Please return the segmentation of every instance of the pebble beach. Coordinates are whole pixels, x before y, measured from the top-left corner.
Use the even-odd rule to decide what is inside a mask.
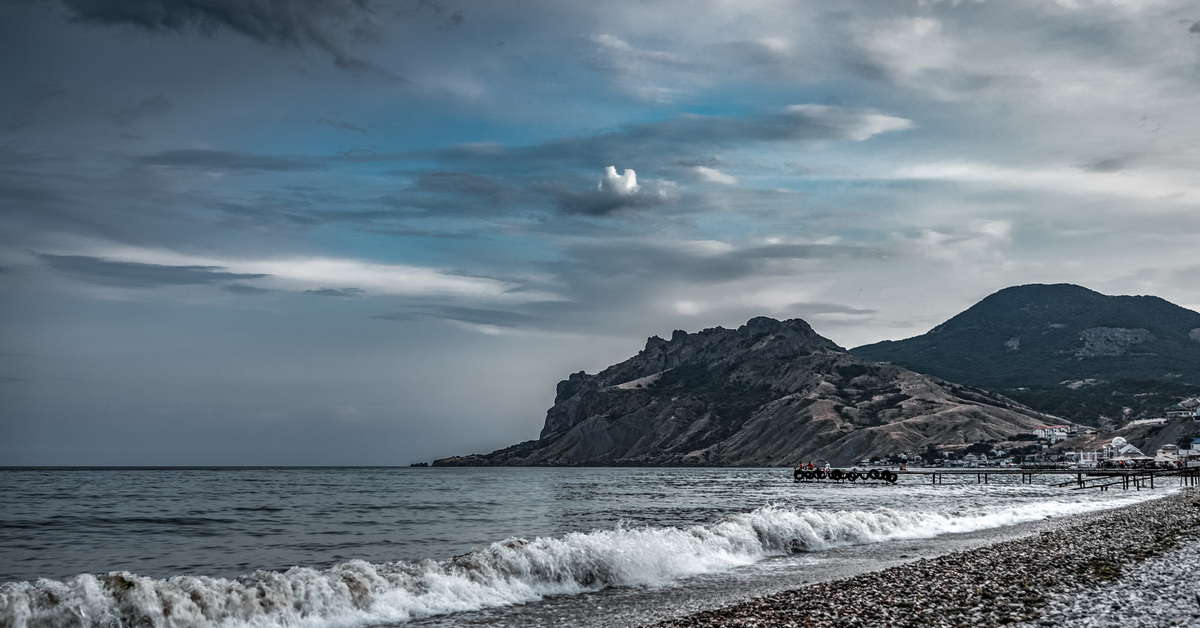
[[[1200,625],[1200,491],[1185,489],[1167,497],[1121,508],[1065,518],[1029,536],[919,560],[887,569],[820,583],[654,624],[659,627],[774,626],[942,626],[1149,626]]]

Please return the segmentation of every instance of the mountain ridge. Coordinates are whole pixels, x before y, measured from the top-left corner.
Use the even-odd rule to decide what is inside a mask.
[[[844,466],[866,457],[904,452],[917,453],[929,445],[958,446],[1025,433],[1042,424],[1062,421],[985,391],[852,356],[799,319],[781,321],[760,316],[733,330],[716,327],[693,333],[675,331],[669,341],[654,335],[637,355],[592,375],[579,372],[560,382],[539,438],[489,453],[435,460],[435,466],[517,465],[781,466],[822,459]]]

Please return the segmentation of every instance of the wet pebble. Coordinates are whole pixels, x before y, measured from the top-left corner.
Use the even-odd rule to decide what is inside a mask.
[[[1027,537],[933,558],[921,559],[890,569],[814,585],[655,624],[661,627],[696,628],[722,626],[860,626],[865,628],[889,626],[1150,626],[1193,625],[1200,614],[1200,506],[1199,493],[1187,489],[1172,496],[1127,507],[1062,519],[1055,529]]]

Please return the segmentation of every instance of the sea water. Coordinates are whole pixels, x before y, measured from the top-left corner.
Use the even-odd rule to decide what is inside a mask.
[[[107,468],[99,469],[0,469],[0,626],[239,626],[510,625],[618,625],[650,620],[808,581],[849,561],[867,568],[896,561],[897,551],[924,551],[961,533],[1113,507],[1163,495],[1167,491],[1074,491],[1050,485],[1062,476],[1046,476],[1024,485],[1017,476],[993,476],[985,486],[972,474],[934,485],[908,475],[896,483],[793,483],[790,469],[514,468]]]

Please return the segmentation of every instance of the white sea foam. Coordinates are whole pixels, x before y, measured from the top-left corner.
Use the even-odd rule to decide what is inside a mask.
[[[827,511],[771,506],[729,516],[713,524],[686,527],[628,527],[530,540],[506,539],[443,562],[429,560],[375,564],[355,560],[324,570],[297,567],[284,572],[261,571],[234,579],[182,576],[160,580],[122,572],[0,585],[0,625],[15,628],[40,628],[149,626],[167,628],[216,627],[228,628],[293,626],[319,628],[360,626],[533,601],[547,595],[580,593],[613,586],[654,585],[756,562],[767,556],[905,538],[926,538],[1111,507],[1115,504],[1043,502],[995,510],[958,513],[896,511]]]

